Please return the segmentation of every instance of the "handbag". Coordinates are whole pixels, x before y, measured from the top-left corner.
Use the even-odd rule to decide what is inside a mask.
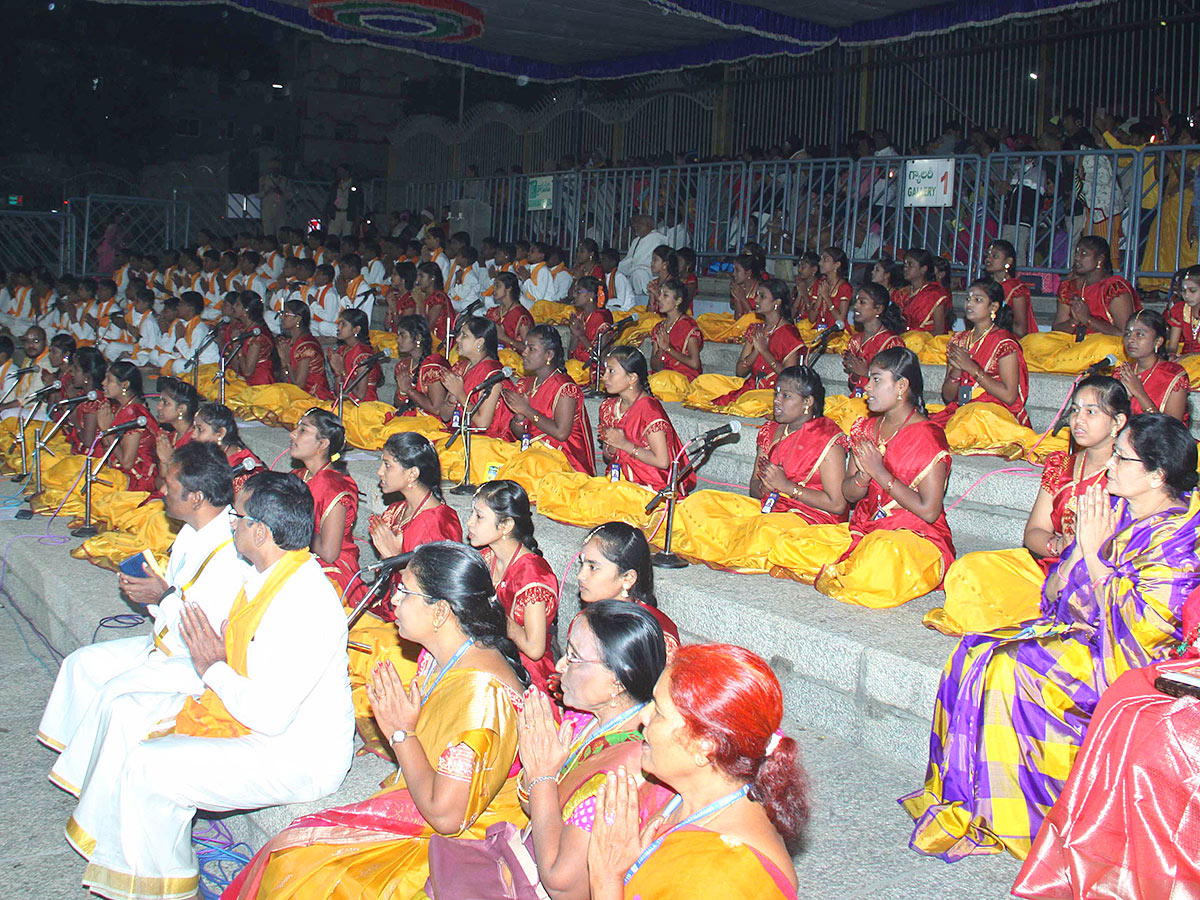
[[[482,839],[461,839],[434,834],[429,841],[429,877],[425,886],[425,894],[432,900],[549,900],[549,896],[541,885],[532,851],[522,838],[521,832],[512,822],[501,822],[490,826]]]

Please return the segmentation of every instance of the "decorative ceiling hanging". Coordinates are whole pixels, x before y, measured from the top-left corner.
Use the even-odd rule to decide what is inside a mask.
[[[318,21],[373,35],[427,41],[460,42],[478,38],[483,32],[484,15],[478,8],[459,0],[309,0],[309,12]]]

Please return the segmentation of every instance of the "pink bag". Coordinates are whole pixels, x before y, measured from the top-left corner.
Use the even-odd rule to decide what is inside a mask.
[[[429,877],[425,886],[425,894],[432,900],[549,900],[549,896],[541,886],[532,852],[532,837],[526,845],[517,827],[508,821],[489,826],[483,839],[457,839],[435,834],[429,839]]]

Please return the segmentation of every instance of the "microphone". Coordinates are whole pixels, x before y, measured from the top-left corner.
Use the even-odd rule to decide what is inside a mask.
[[[18,378],[28,374],[31,374],[39,371],[39,367],[35,366],[21,367],[10,374],[13,376]]]
[[[464,317],[473,315],[476,312],[483,308],[485,302],[481,299],[477,299],[469,304],[459,315]]]
[[[231,469],[234,474],[241,472],[253,472],[261,465],[252,457],[247,457],[239,463],[231,465]]]
[[[35,391],[30,396],[29,400],[39,400],[61,389],[62,385],[61,380],[57,380],[49,385]]]
[[[415,551],[410,551],[383,559],[373,564],[367,565],[361,569],[361,573],[378,573],[388,571],[397,568],[405,568],[413,556]]]
[[[111,427],[102,433],[106,436],[113,436],[121,434],[127,431],[139,428],[144,428],[147,424],[147,418],[144,416],[140,416],[135,420]]]
[[[363,360],[361,364],[365,366],[369,366],[379,364],[389,359],[390,359],[390,352],[385,349],[374,353]]]
[[[1085,377],[1101,373],[1103,370],[1112,368],[1118,365],[1119,361],[1115,355],[1110,353],[1100,360],[1088,367],[1085,373]]]
[[[706,444],[714,442],[729,435],[739,435],[742,428],[742,424],[740,420],[733,418],[730,422],[709,430],[691,440],[696,441],[701,441]]]
[[[69,408],[87,401],[93,401],[97,399],[98,395],[96,391],[92,389],[87,394],[62,400],[54,404],[52,410],[63,408]]]
[[[472,393],[483,393],[487,391],[492,387],[507,379],[512,377],[513,371],[512,367],[505,366],[500,370],[487,377],[481,384],[476,387]]]

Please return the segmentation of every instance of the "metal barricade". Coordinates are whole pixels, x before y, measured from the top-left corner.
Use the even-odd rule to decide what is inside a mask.
[[[921,247],[950,260],[952,267],[960,271],[972,271],[977,267],[981,240],[979,223],[981,210],[980,157],[973,155],[961,155],[944,158],[914,157],[867,157],[856,161],[847,189],[854,240],[844,238],[851,263],[869,264],[885,253],[895,256],[902,255],[906,248]],[[911,188],[910,177],[935,169],[941,169],[940,190],[930,190],[936,201],[925,206],[914,203],[916,196],[906,196]]]
[[[1114,267],[1121,269],[1124,262],[1122,223],[1129,203],[1129,193],[1121,187],[1121,172],[1136,162],[1134,151],[1091,150],[989,154],[984,161],[980,223],[982,236],[974,271],[981,269],[982,253],[989,241],[997,238],[1009,241],[1015,247],[1018,271],[1045,274],[1065,274],[1072,266],[1073,249],[1081,235],[1090,234],[1104,238],[1113,250]]]
[[[770,257],[798,256],[807,250],[819,251],[828,246],[843,246],[848,254],[863,238],[855,238],[848,191],[855,163],[847,158],[756,162],[749,165],[748,228],[756,234],[755,240],[762,244]]]
[[[756,239],[757,231],[747,229],[748,168],[743,162],[660,167],[656,170],[654,203],[648,213],[654,217],[672,244],[678,247],[690,246],[700,258],[736,253],[748,240]]]
[[[653,214],[655,209],[656,170],[649,167],[620,169],[588,169],[580,172],[580,193],[578,217],[579,229],[578,241],[588,237],[596,241],[600,248],[613,247],[624,253],[630,243],[631,219],[638,214]],[[573,246],[567,249],[574,252]]]
[[[1200,224],[1200,207],[1196,204],[1200,193],[1200,146],[1148,145],[1138,152],[1132,171],[1132,194],[1135,199],[1125,213],[1133,226],[1126,229],[1125,256],[1129,263],[1122,267],[1143,291],[1168,291],[1172,276],[1179,270],[1197,264],[1197,231]]]
[[[119,249],[155,253],[175,245],[177,234],[176,220],[186,213],[187,203],[140,197],[105,195],[89,195],[81,201],[71,201],[68,206],[73,216],[78,217],[82,205],[82,224],[77,241],[79,248],[76,266],[77,274],[101,274],[111,271],[111,254]]]
[[[187,226],[182,237],[181,245],[186,246],[202,229],[220,237],[233,237],[239,232],[249,230],[257,233],[261,226],[261,216],[257,204],[249,206],[244,201],[231,203],[231,197],[238,197],[222,189],[182,187],[172,190],[173,199],[187,204],[189,211]]]
[[[65,212],[61,213],[0,210],[0,267],[7,271],[17,268],[45,268],[57,275],[63,275],[72,270],[73,219]]]

